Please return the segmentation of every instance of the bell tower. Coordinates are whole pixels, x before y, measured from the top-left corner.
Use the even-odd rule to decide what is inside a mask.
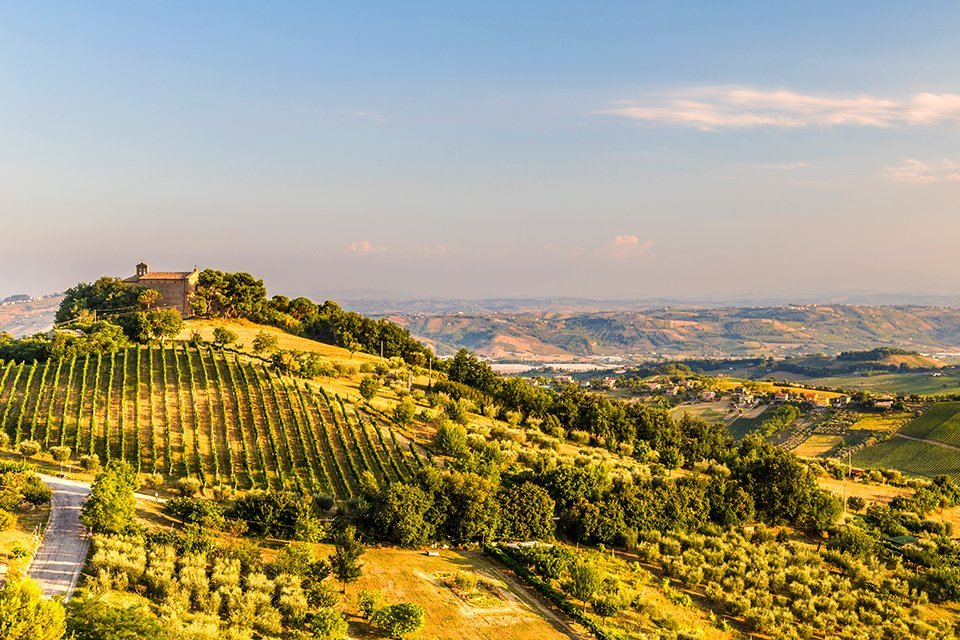
[[[147,263],[142,262],[136,265],[136,276],[141,277],[145,276],[149,271],[149,267]]]

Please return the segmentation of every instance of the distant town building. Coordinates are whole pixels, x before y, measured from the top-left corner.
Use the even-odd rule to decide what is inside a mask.
[[[716,399],[716,393],[713,391],[703,391],[700,395],[700,399],[703,401],[712,401]]]
[[[126,278],[124,282],[141,286],[158,291],[161,297],[155,308],[172,308],[178,310],[183,317],[190,317],[192,313],[191,303],[194,295],[199,275],[199,271],[195,268],[192,272],[151,272],[147,264],[141,261],[136,267],[136,275]]]

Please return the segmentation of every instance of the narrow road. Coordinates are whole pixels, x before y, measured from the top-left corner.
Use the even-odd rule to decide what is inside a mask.
[[[40,474],[41,479],[53,490],[50,518],[41,543],[29,567],[28,575],[39,583],[45,596],[62,596],[65,601],[71,596],[89,550],[90,538],[86,529],[79,521],[81,507],[90,492],[90,484]]]
[[[960,451],[960,447],[937,441],[914,437],[905,435],[900,433],[897,433],[893,436],[913,441],[926,443],[932,445],[938,446],[950,449],[957,451]]]

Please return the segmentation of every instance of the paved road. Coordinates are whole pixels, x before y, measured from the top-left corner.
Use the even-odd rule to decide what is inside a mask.
[[[90,492],[90,484],[44,475],[40,478],[53,490],[50,518],[40,546],[29,567],[28,575],[38,582],[47,596],[62,596],[66,601],[72,593],[89,550],[90,539],[86,529],[79,521],[81,506]]]

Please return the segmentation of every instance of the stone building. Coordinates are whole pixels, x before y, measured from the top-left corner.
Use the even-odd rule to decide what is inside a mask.
[[[161,295],[161,299],[153,308],[173,308],[179,311],[185,319],[193,314],[191,304],[200,272],[196,268],[191,272],[151,272],[147,264],[142,262],[136,266],[136,275],[126,278],[124,282],[141,286],[155,290]]]

